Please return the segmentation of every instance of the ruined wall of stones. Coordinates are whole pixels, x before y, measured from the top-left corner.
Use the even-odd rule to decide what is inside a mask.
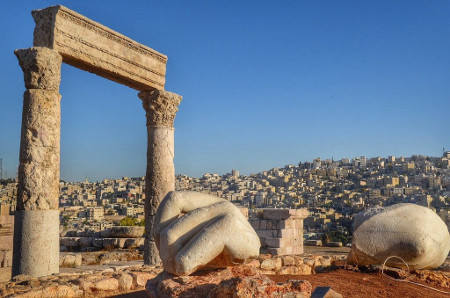
[[[104,249],[130,249],[135,248],[143,250],[144,243],[144,239],[143,235],[144,231],[144,227],[113,227],[111,228],[96,232],[92,230],[82,231],[70,231],[60,238],[60,251],[78,251],[85,252],[96,251]]]
[[[261,253],[267,253],[273,255],[280,255],[299,254],[303,253],[303,219],[308,216],[308,211],[305,209],[263,209],[263,213],[258,215],[261,217],[250,219],[250,223],[260,238],[261,244]]]

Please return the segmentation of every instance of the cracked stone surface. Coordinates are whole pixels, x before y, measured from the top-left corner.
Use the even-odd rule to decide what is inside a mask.
[[[17,210],[58,210],[60,166],[60,123],[61,123],[59,86],[60,80],[61,57],[57,52],[50,49],[36,47],[28,49],[19,50],[15,52],[24,73],[25,85],[27,89],[24,94],[24,99],[22,119],[18,192]]]
[[[144,207],[145,211],[146,235],[144,245],[144,260],[145,264],[157,264],[160,262],[158,250],[156,246],[152,235],[154,218],[159,204],[168,192],[175,190],[175,171],[173,162],[174,154],[174,131],[173,124],[178,105],[181,101],[182,97],[176,94],[166,91],[159,90],[155,91],[140,92],[139,95],[143,102],[143,106],[146,112],[148,141],[147,156],[146,187],[145,192],[146,198]]]

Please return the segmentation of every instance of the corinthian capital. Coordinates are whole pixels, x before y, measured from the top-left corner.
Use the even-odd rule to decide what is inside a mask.
[[[43,47],[31,47],[33,48],[15,50],[15,54],[19,60],[19,64],[23,70],[26,89],[42,89],[52,91],[59,91],[62,58],[57,51]]]
[[[139,98],[143,101],[143,107],[146,112],[147,123],[147,127],[173,127],[175,116],[178,110],[178,106],[182,100],[182,96],[174,93],[162,90],[153,90],[151,91],[143,91],[138,94]]]

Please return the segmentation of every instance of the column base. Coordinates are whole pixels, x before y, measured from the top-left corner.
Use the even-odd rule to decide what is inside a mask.
[[[50,275],[54,273],[59,273],[59,210],[19,210],[14,212],[14,235],[13,260],[12,277],[22,274],[36,277]]]

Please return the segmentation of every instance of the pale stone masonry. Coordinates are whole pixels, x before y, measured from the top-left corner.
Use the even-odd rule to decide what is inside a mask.
[[[151,232],[153,216],[160,201],[167,193],[175,189],[173,122],[182,97],[164,90],[167,57],[77,13],[62,6],[58,5],[31,12],[36,24],[34,32],[34,47],[14,51],[23,70],[26,90],[24,96],[21,137],[17,210],[15,214],[15,222],[12,276],[23,274],[34,276],[48,275],[59,271],[59,213],[58,206],[60,171],[60,128],[61,118],[59,89],[62,62],[75,66],[138,90],[146,111],[148,132],[148,147],[145,209],[147,221],[147,237],[145,249],[145,264],[156,264],[159,260],[156,249],[152,243]]]
[[[34,32],[34,46],[46,47],[58,51],[63,58],[64,63],[80,68],[141,91],[152,89],[164,89],[167,57],[160,53],[100,24],[61,5],[57,5],[40,10],[36,10],[32,12],[36,25]]]
[[[182,98],[179,94],[158,90],[140,92],[139,94],[146,112],[148,141],[147,156],[146,186],[145,191],[146,198],[144,207],[145,211],[146,237],[144,245],[144,264],[156,264],[160,262],[158,250],[156,246],[152,235],[154,218],[158,207],[160,203],[167,193],[175,190],[175,171],[173,162],[174,154],[174,130],[173,125],[175,116]]]
[[[261,218],[251,218],[250,223],[260,238],[261,244],[261,253],[267,253],[273,255],[278,255],[299,254],[303,253],[303,219],[308,218],[308,212],[306,208],[300,209],[263,209],[262,216]]]
[[[21,137],[19,174],[17,202],[17,208],[15,212],[13,260],[13,276],[20,274],[36,276],[47,275],[59,271],[59,213],[58,207],[60,163],[60,98],[59,89],[62,58],[57,51],[40,47],[36,47],[28,49],[14,51],[24,74],[25,85],[27,89],[24,94]]]

